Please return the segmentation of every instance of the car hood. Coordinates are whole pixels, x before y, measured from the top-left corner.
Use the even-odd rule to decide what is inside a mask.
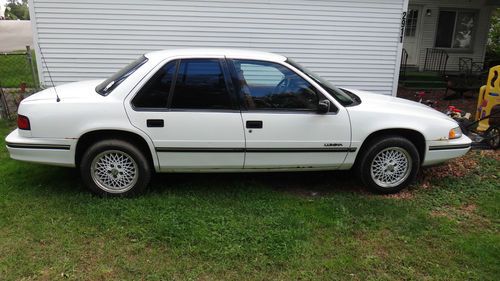
[[[416,115],[424,116],[429,117],[434,117],[448,120],[455,121],[447,115],[421,103],[391,96],[379,94],[374,93],[366,91],[353,89],[345,89],[360,97],[361,100],[360,109],[372,109],[378,111],[391,112],[396,113]]]
[[[27,102],[39,100],[48,100],[52,99],[56,102],[56,92],[59,97],[61,101],[69,99],[74,99],[91,98],[95,97],[100,96],[95,90],[96,86],[104,80],[100,79],[98,80],[90,80],[70,83],[64,84],[58,86],[45,89],[30,96],[23,100]]]

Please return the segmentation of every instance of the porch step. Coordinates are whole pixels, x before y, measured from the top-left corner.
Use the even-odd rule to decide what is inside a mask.
[[[438,81],[428,80],[403,80],[405,81],[401,81],[400,85],[406,88],[417,89],[415,88],[422,89],[442,89],[446,88],[447,83],[446,82],[441,80],[442,81],[436,80]]]
[[[417,72],[419,71],[413,72],[407,72],[406,75],[406,79],[404,80],[417,81],[442,81],[443,79],[443,77],[439,74],[435,72]]]
[[[444,80],[443,76],[436,72],[432,72],[428,71],[424,72],[414,71],[407,71],[406,76],[399,81],[400,86],[407,88],[418,89],[441,89],[446,88],[447,83]]]
[[[406,69],[407,73],[410,72],[418,72],[418,66],[412,65],[407,65]]]

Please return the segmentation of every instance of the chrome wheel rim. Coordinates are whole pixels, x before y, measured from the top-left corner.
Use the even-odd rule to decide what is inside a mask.
[[[138,168],[137,164],[133,158],[125,152],[116,150],[109,150],[101,153],[94,157],[91,167],[91,175],[95,184],[105,191],[111,193],[122,193],[128,191],[137,183],[139,174],[138,173]]]
[[[371,172],[371,176],[375,183],[380,186],[385,188],[389,188],[397,186],[405,181],[408,177],[412,168],[411,157],[407,151],[399,147],[390,147],[379,152],[374,158],[372,162],[370,172]]]

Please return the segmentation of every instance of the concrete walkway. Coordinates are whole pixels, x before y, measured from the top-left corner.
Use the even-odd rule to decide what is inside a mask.
[[[25,50],[25,46],[30,45],[33,49],[33,39],[31,25],[30,21],[22,21],[0,20],[0,52],[9,52],[19,50]]]

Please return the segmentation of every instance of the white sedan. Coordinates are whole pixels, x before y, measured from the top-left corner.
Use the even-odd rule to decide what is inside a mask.
[[[440,112],[419,103],[353,89],[340,89],[284,56],[255,51],[206,49],[184,49],[153,52],[142,56],[106,80],[76,82],[46,89],[23,100],[18,111],[18,128],[6,137],[6,144],[12,159],[78,168],[85,183],[92,191],[100,195],[123,196],[138,194],[146,188],[153,172],[240,172],[330,170],[344,170],[354,168],[365,185],[378,193],[391,193],[399,191],[414,180],[420,167],[436,164],[466,154],[472,141],[462,133],[456,122]]]

